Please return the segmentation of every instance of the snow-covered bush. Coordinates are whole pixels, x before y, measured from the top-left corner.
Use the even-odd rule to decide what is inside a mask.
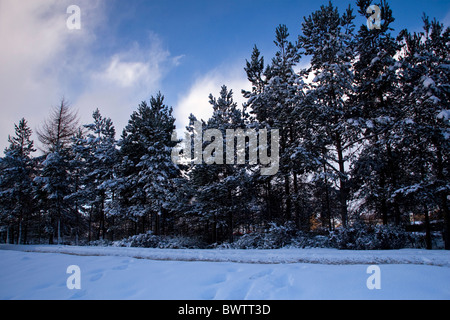
[[[249,233],[242,235],[239,239],[235,241],[231,244],[227,243],[223,244],[220,245],[220,248],[224,248],[245,249],[258,249],[267,248],[265,243],[264,234],[262,233],[256,232],[252,232],[254,233]]]
[[[284,225],[278,225],[274,223],[271,223],[268,231],[265,235],[265,245],[274,248],[281,248],[291,244],[292,240],[295,235],[296,231],[296,226],[292,223],[287,223]]]
[[[164,236],[155,235],[150,230],[149,232],[133,236],[113,243],[114,246],[123,247],[139,247],[150,248],[173,249],[185,249],[202,248],[206,247],[204,243],[196,238]]]
[[[330,247],[330,239],[328,235],[321,235],[310,232],[309,233],[303,232],[297,232],[296,236],[293,238],[289,247],[296,248],[325,248]]]
[[[100,240],[96,240],[88,242],[88,245],[91,246],[97,246],[102,247],[111,246],[112,244],[112,242],[108,240],[102,239]]]
[[[411,238],[409,234],[401,228],[399,227],[387,225],[375,225],[355,224],[355,225],[339,229],[330,233],[330,245],[339,249],[368,250],[397,249],[409,247],[411,243]]]
[[[158,245],[158,248],[173,249],[199,249],[206,248],[206,244],[202,241],[196,238],[188,237],[168,237],[162,236]]]
[[[399,227],[388,225],[368,225],[361,222],[345,228],[339,228],[331,232],[324,231],[308,232],[297,231],[294,223],[288,223],[284,225],[279,225],[272,223],[263,231],[247,233],[239,237],[232,243],[226,242],[219,244],[208,245],[198,238],[189,237],[154,235],[151,231],[146,233],[132,236],[122,240],[113,242],[105,240],[92,241],[88,245],[105,246],[159,248],[164,249],[204,249],[208,248],[227,249],[277,249],[285,247],[294,248],[333,248],[353,250],[373,250],[411,248],[425,248],[424,234],[407,232]],[[440,239],[440,235],[434,235],[433,246],[439,248],[436,239]]]
[[[152,232],[148,232],[143,234],[135,235],[130,238],[130,246],[133,247],[157,248],[160,241],[160,237],[153,234]]]
[[[413,248],[424,249],[427,247],[426,242],[426,233],[424,232],[410,232],[409,235],[410,238],[410,242],[409,247]],[[445,244],[441,232],[431,232],[431,240],[433,249],[443,249],[445,248]]]
[[[278,225],[274,223],[270,223],[268,229],[262,232],[254,232],[245,234],[231,244],[227,243],[222,244],[216,247],[221,248],[249,249],[276,249],[284,247],[290,245],[295,235],[295,225],[288,223],[284,225]]]
[[[361,223],[344,228],[340,228],[330,233],[319,233],[295,231],[295,225],[291,224],[282,225],[270,224],[269,228],[263,232],[256,232],[245,234],[232,243],[225,243],[213,247],[218,248],[253,249],[276,249],[284,247],[299,248],[324,248],[329,247],[341,249],[366,250],[397,249],[408,247],[412,247],[413,241],[411,235],[399,227],[379,225],[368,225]]]

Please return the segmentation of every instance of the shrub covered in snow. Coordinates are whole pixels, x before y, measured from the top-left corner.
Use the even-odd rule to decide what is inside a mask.
[[[118,241],[113,242],[113,246],[122,247],[139,247],[150,248],[173,249],[186,249],[201,248],[205,248],[206,246],[203,242],[195,238],[182,237],[166,236],[155,235],[150,230],[149,232],[137,235],[132,236],[128,238]]]
[[[290,245],[296,233],[295,229],[295,225],[288,223],[284,225],[278,225],[274,223],[270,223],[268,228],[264,231],[260,232],[254,232],[245,234],[240,237],[232,243],[224,243],[215,247],[222,248],[249,249],[276,249],[284,247]]]
[[[100,240],[96,240],[88,242],[88,245],[91,246],[95,246],[102,247],[111,246],[112,244],[112,242],[108,240],[102,239]]]
[[[271,222],[265,230],[245,234],[237,238],[231,243],[227,242],[209,245],[197,238],[187,237],[155,235],[151,232],[135,235],[119,241],[98,240],[90,242],[89,245],[102,246],[131,247],[159,248],[164,249],[203,249],[207,248],[230,249],[277,249],[285,247],[296,248],[332,248],[354,250],[383,250],[407,248],[425,248],[424,234],[407,232],[403,228],[390,225],[369,225],[362,223],[357,223],[346,228],[339,228],[331,232],[325,231],[307,232],[297,231],[295,224],[289,223],[281,226]],[[435,239],[441,239],[440,235],[434,235],[433,248],[440,248],[444,245],[437,243]]]
[[[214,247],[221,248],[250,249],[276,249],[284,247],[301,248],[330,248],[360,250],[386,250],[393,249],[410,248],[414,247],[419,248],[424,247],[419,237],[407,232],[401,227],[378,225],[368,225],[361,223],[345,228],[340,228],[331,232],[324,232],[320,233],[296,231],[295,226],[291,224],[281,225],[271,224],[269,228],[263,232],[256,232],[245,234],[232,243],[224,243]]]
[[[399,227],[388,225],[374,225],[356,224],[346,228],[342,228],[330,233],[330,245],[339,249],[368,250],[397,249],[408,247],[410,247],[412,242],[412,237],[405,231]]]
[[[293,237],[291,244],[288,246],[295,248],[326,248],[331,246],[330,243],[330,238],[328,235],[324,235],[318,234],[311,232],[305,233],[307,232],[298,232],[294,238]]]

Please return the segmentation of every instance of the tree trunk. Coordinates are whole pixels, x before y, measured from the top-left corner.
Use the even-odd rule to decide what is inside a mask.
[[[432,248],[431,230],[430,223],[429,214],[428,209],[426,205],[424,205],[425,215],[425,224],[426,238],[425,236],[426,244],[426,248],[429,250],[433,249]]]
[[[333,230],[331,218],[331,212],[330,201],[328,184],[327,171],[326,166],[325,159],[323,159],[323,167],[325,182],[324,180],[325,192],[325,199],[326,213],[327,217],[326,218],[328,222],[328,227],[329,231],[332,231]]]
[[[160,214],[158,213],[156,213],[155,229],[155,233],[156,235],[160,235]]]
[[[380,207],[383,225],[387,225],[388,223],[388,210],[386,198],[385,194],[386,190],[386,177],[383,171],[382,171],[378,174],[380,175],[379,182],[381,196],[379,202],[380,200]]]
[[[21,219],[19,219],[18,228],[19,232],[18,230],[18,237],[17,244],[21,245],[19,244],[21,244],[22,228],[22,223]]]
[[[293,176],[293,184],[295,201],[294,202],[295,224],[298,230],[301,227],[307,227],[303,225],[303,215],[301,214],[302,210],[300,210],[299,202],[298,199],[299,195],[297,174],[294,171]]]
[[[398,188],[397,175],[397,168],[394,162],[394,158],[392,152],[392,148],[390,144],[386,143],[387,154],[388,160],[387,162],[388,166],[388,173],[390,176],[393,190],[397,190]],[[394,211],[394,222],[396,226],[400,225],[401,220],[400,209],[397,201],[394,199],[393,207]]]
[[[271,189],[271,185],[270,178],[267,182],[266,194],[267,206],[267,215],[269,220],[272,220],[272,208]]]
[[[233,214],[232,210],[228,210],[228,217],[229,231],[229,235],[228,237],[229,243],[233,243]],[[231,189],[229,189],[228,192],[228,196],[231,207],[234,207],[233,198]]]
[[[447,193],[441,191],[440,195],[439,208],[444,220],[443,233],[442,231],[443,237],[445,250],[450,250],[450,212],[448,204]],[[433,142],[436,147],[437,167],[437,177],[440,184],[446,181],[444,173],[444,163],[443,154],[441,150],[441,145],[437,142]]]
[[[57,235],[58,243],[56,244],[60,245],[61,241],[61,230],[60,232],[61,224],[61,220],[62,219],[58,218],[57,227]]]
[[[289,174],[286,174],[285,177],[285,188],[286,206],[286,210],[284,219],[285,221],[289,221],[291,218],[291,200],[290,187]]]
[[[213,217],[212,234],[212,242],[215,243],[217,242],[217,221],[216,214],[214,214]]]
[[[101,239],[103,240],[105,239],[106,229],[106,223],[105,214],[104,201],[105,196],[103,194],[102,199],[101,206],[101,210],[100,215],[101,213],[101,219],[100,223],[101,227]]]
[[[442,201],[441,199],[443,213],[444,219],[444,226],[443,231],[444,245],[445,250],[450,250],[450,215],[448,206],[447,197],[444,193],[442,196]]]
[[[8,224],[7,229],[6,240],[6,244],[10,244],[10,227]]]
[[[88,242],[91,242],[92,238],[92,234],[91,236],[92,230],[92,206],[89,211],[88,228]]]
[[[347,177],[346,177],[343,152],[341,138],[337,133],[336,142],[336,149],[338,156],[339,171],[340,191],[341,216],[342,224],[345,228],[347,226],[348,218],[347,197],[348,199],[347,190]]]

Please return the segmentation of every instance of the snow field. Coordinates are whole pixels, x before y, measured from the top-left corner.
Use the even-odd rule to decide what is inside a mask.
[[[247,263],[192,261],[160,261],[113,255],[94,256],[54,253],[27,252],[10,250],[0,250],[0,299],[146,299],[169,300],[243,300],[314,299],[450,299],[450,267],[419,264],[380,264],[381,276],[381,290],[369,290],[366,285],[368,264],[273,263]],[[69,276],[66,272],[69,265],[76,265],[80,267],[81,290],[67,288],[66,282]],[[401,250],[395,254],[401,256]]]

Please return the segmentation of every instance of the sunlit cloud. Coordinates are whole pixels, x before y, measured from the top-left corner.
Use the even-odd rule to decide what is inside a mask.
[[[188,122],[188,118],[191,113],[195,115],[198,120],[204,119],[206,122],[212,114],[212,106],[209,102],[209,95],[212,94],[215,98],[219,95],[222,85],[226,85],[229,90],[233,90],[233,98],[240,108],[246,100],[241,93],[241,89],[250,90],[252,86],[247,79],[244,69],[238,62],[234,67],[226,66],[216,68],[197,78],[187,93],[180,98],[174,108],[174,114],[177,121],[177,129],[184,129]]]
[[[51,110],[64,97],[78,112],[82,123],[89,123],[93,109],[100,108],[105,117],[111,117],[119,132],[125,126],[131,113],[141,100],[148,99],[151,92],[159,90],[160,82],[168,72],[182,62],[182,56],[173,56],[164,46],[159,36],[150,30],[144,31],[148,36],[144,44],[134,43],[129,47],[114,51],[107,55],[97,55],[94,48],[99,37],[98,33],[105,25],[107,11],[105,2],[83,0],[76,2],[81,11],[81,30],[68,30],[66,22],[68,18],[67,7],[72,4],[68,1],[52,0],[1,0],[0,5],[0,40],[4,49],[0,51],[0,95],[1,99],[0,138],[1,152],[7,145],[8,134],[13,134],[14,126],[23,116],[35,132]]]

